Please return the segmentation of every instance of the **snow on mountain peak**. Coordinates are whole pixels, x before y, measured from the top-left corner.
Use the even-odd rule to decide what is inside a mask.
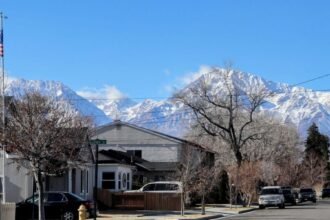
[[[63,104],[69,110],[78,111],[83,115],[88,116],[94,119],[95,124],[99,125],[110,122],[112,120],[105,115],[103,111],[99,109],[94,105],[82,97],[78,95],[72,90],[61,82],[51,81],[32,80],[18,79],[12,79],[8,81],[5,90],[6,94],[14,96],[30,91],[34,91],[39,92],[43,95],[52,97],[58,100],[65,101]]]
[[[85,115],[91,115],[96,118],[97,124],[109,122],[112,118],[130,122],[145,127],[176,136],[181,136],[186,132],[193,120],[191,113],[182,103],[174,102],[167,100],[158,101],[150,99],[143,100],[142,102],[136,102],[124,95],[114,87],[107,87],[91,93],[81,92],[76,93],[66,86],[59,82],[49,81],[38,81],[19,79],[12,79],[5,91],[9,94],[14,94],[20,91],[31,89],[39,91],[43,94],[53,96],[64,100],[68,100],[74,107]],[[228,74],[230,84],[236,88],[244,94],[248,94],[254,88],[263,88],[273,95],[267,97],[265,104],[261,107],[261,111],[281,119],[283,123],[287,123],[294,124],[302,136],[306,136],[308,127],[314,122],[319,126],[320,131],[327,135],[330,135],[330,92],[321,92],[287,84],[268,81],[258,76],[240,71],[233,70],[228,73],[226,69],[219,68],[202,67],[200,71],[185,78],[186,82],[185,87],[180,91],[184,91],[191,87],[195,86],[201,80],[205,80],[209,85],[213,94],[222,94],[225,90],[223,77]]]
[[[261,108],[261,110],[282,120],[283,123],[294,124],[302,136],[306,136],[308,127],[315,121],[319,126],[320,131],[328,135],[330,134],[330,92],[319,92],[308,89],[302,87],[294,86],[284,83],[279,83],[266,80],[261,77],[246,72],[231,70],[228,75],[230,84],[247,95],[254,88],[263,88],[272,94]],[[147,100],[122,110],[121,119],[127,121],[146,127],[177,136],[183,135],[185,131],[189,128],[189,124],[192,120],[189,114],[183,105],[179,103],[173,103],[168,100],[162,101]],[[197,72],[193,77],[195,80],[186,85],[182,90],[183,91],[195,86],[201,80],[205,80],[211,88],[213,94],[225,92],[223,79],[224,75],[228,73],[226,69],[218,68],[208,69],[204,67],[203,74]]]

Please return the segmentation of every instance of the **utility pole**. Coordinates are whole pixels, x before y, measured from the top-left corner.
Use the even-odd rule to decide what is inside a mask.
[[[107,142],[106,140],[102,140],[97,138],[98,139],[90,140],[90,144],[95,144],[95,152],[93,156],[94,162],[94,188],[93,192],[94,202],[94,220],[98,219],[97,218],[97,204],[98,196],[97,198],[98,188],[98,160],[99,144],[106,144]]]
[[[6,191],[5,164],[6,166],[5,157],[6,152],[5,149],[5,87],[4,89],[5,85],[4,79],[5,75],[4,60],[4,43],[3,38],[4,40],[3,33],[3,21],[6,17],[6,15],[5,17],[1,11],[0,14],[0,48],[1,68],[1,78],[2,76],[1,85],[1,95],[2,119],[2,169],[2,192],[2,200],[4,204],[6,201]]]

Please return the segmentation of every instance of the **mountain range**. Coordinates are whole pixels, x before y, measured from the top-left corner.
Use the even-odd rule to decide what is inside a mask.
[[[79,95],[68,87],[59,82],[51,81],[36,81],[20,79],[14,79],[9,82],[5,93],[12,94],[18,91],[29,90],[33,89],[47,95],[54,96],[61,100],[65,101],[75,110],[94,118],[97,125],[104,124],[116,119],[129,122],[144,127],[162,132],[179,137],[183,136],[193,121],[191,112],[181,103],[174,102],[170,99],[158,101],[150,99],[143,100],[142,102],[136,102],[127,97],[115,100],[97,99],[93,99],[89,100]],[[250,88],[264,88],[272,94],[261,107],[261,110],[276,117],[284,123],[292,124],[297,127],[298,131],[302,137],[306,137],[308,128],[314,121],[323,134],[330,135],[330,92],[322,91],[316,91],[283,83],[272,82],[252,74],[239,71],[231,71],[229,75],[230,84],[247,93]],[[203,74],[197,79],[181,89],[183,91],[190,87],[194,86],[197,81],[202,79],[208,82],[214,94],[220,93],[224,90],[223,75],[227,71],[219,68],[211,72]]]

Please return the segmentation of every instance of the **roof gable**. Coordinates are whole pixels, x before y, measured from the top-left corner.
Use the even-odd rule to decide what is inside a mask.
[[[171,136],[155,131],[124,122],[120,121],[115,121],[115,122],[102,126],[97,129],[93,138],[105,139],[114,144],[123,142],[127,143],[130,142],[138,144],[153,144],[157,143],[162,144],[184,144],[185,142],[184,140]]]

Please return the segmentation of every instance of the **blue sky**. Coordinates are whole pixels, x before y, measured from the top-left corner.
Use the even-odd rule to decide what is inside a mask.
[[[278,0],[274,1],[256,0],[179,0],[141,0],[137,1],[127,0],[36,0],[24,1],[0,0],[0,9],[10,18],[5,21],[5,47],[6,69],[10,76],[28,79],[54,80],[62,82],[77,91],[91,92],[96,94],[109,93],[109,97],[124,94],[133,98],[167,97],[171,94],[168,88],[181,86],[183,78],[189,78],[192,73],[199,71],[201,66],[223,66],[225,61],[232,61],[237,69],[261,76],[269,80],[293,84],[319,76],[330,73],[329,63],[330,57],[330,1]],[[303,86],[314,89],[330,89],[330,76]]]

